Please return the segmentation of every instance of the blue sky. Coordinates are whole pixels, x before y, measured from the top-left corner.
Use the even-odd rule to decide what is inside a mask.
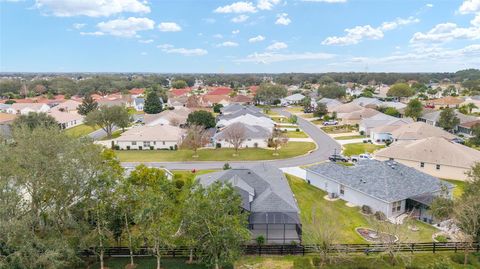
[[[225,73],[262,72],[272,73],[285,72],[327,72],[331,71],[408,72],[453,71],[468,68],[480,68],[480,0],[443,0],[439,1],[403,0],[259,0],[233,1],[193,0],[101,0],[0,0],[0,71],[67,72],[175,72]]]

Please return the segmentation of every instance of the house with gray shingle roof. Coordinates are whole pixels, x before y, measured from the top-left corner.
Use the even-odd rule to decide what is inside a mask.
[[[415,169],[393,161],[364,160],[359,162],[356,166],[345,166],[330,162],[308,167],[306,179],[313,185],[327,192],[332,197],[337,197],[357,206],[369,206],[373,212],[382,212],[388,218],[394,218],[404,213],[409,212],[414,216],[426,222],[433,222],[433,218],[427,213],[427,209],[434,197],[443,193],[442,190],[447,190],[450,197],[454,185],[441,181],[435,177],[421,172]]]
[[[252,234],[252,241],[259,236],[263,236],[268,244],[279,243],[301,242],[301,223],[299,217],[299,208],[285,176],[278,168],[267,164],[260,164],[253,167],[227,170],[201,175],[197,177],[198,182],[203,186],[207,186],[218,181],[228,184],[235,188],[242,198],[242,208],[250,213],[249,218],[249,228]]]

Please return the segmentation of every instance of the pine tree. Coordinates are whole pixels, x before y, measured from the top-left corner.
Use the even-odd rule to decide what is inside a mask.
[[[81,105],[78,106],[78,112],[80,115],[84,115],[84,116],[91,112],[91,111],[99,109],[98,108],[98,103],[89,95],[85,97]]]
[[[159,97],[156,92],[157,91],[152,91],[150,92],[149,92],[146,98],[144,108],[144,112],[148,114],[156,114],[162,112],[162,105],[160,101]]]

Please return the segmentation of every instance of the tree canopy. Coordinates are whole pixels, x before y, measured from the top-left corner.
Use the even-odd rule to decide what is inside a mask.
[[[187,123],[190,125],[199,125],[204,127],[205,128],[211,128],[215,127],[216,123],[215,124],[215,119],[212,113],[204,110],[199,110],[193,112],[188,115],[187,119]]]
[[[439,126],[448,131],[452,131],[459,123],[460,125],[460,120],[456,115],[455,110],[451,108],[445,108],[440,114],[440,118],[438,122]]]
[[[103,106],[96,110],[92,111],[86,116],[85,120],[85,124],[91,126],[99,126],[106,132],[108,137],[111,137],[113,130],[115,125],[122,128],[125,128],[127,124],[130,120],[130,116],[127,111],[123,106],[113,106],[109,107],[107,106]]]
[[[160,103],[160,98],[158,95],[156,91],[150,91],[147,95],[147,96],[145,100],[144,109],[143,109],[146,114],[156,114],[162,112],[163,108],[161,101]]]
[[[346,94],[346,89],[342,86],[334,84],[328,84],[318,88],[318,94],[322,96],[323,97],[335,99],[338,99],[344,97]]]
[[[287,90],[285,86],[276,84],[266,83],[262,83],[258,89],[255,96],[255,100],[262,103],[269,104],[273,104],[286,96],[287,96]]]
[[[395,83],[395,84],[391,86],[387,93],[387,96],[392,97],[409,97],[414,95],[415,93],[415,91],[406,83]]]
[[[31,129],[34,129],[39,127],[54,128],[58,129],[59,127],[59,123],[51,116],[46,113],[41,113],[31,112],[26,115],[21,115],[16,118],[11,125],[15,128],[19,128],[17,127],[25,126]]]
[[[90,96],[92,95],[88,95],[83,99],[82,104],[79,105],[77,109],[79,114],[84,116],[93,111],[98,109],[98,103]]]
[[[413,118],[415,120],[419,118],[422,114],[423,110],[423,106],[421,102],[417,99],[413,99],[409,101],[405,110],[405,116]]]

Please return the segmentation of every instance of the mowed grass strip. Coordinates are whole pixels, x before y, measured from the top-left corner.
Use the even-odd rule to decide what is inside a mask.
[[[316,244],[313,234],[319,229],[331,229],[331,233],[335,235],[334,243],[342,244],[351,243],[367,243],[363,238],[356,233],[355,228],[360,227],[367,227],[374,228],[378,222],[372,217],[366,216],[360,213],[360,207],[350,207],[346,206],[346,202],[342,200],[332,201],[328,201],[323,198],[327,193],[309,184],[300,178],[293,176],[287,174],[287,178],[300,208],[300,215],[303,231],[302,239],[304,244]],[[433,233],[439,231],[432,226],[416,220],[411,220],[410,224],[404,223],[396,229],[397,234],[402,242],[431,242]],[[416,225],[420,230],[415,232],[408,229],[408,225]],[[314,215],[317,225],[312,224]],[[386,225],[395,225],[390,223]]]
[[[73,137],[77,138],[85,136],[92,132],[97,130],[101,128],[99,127],[93,127],[82,124],[80,125],[76,126],[65,130],[65,133],[70,136]]]
[[[238,156],[234,156],[235,150],[231,148],[211,149],[202,149],[198,150],[198,157],[194,159],[192,150],[181,149],[176,151],[162,150],[117,150],[116,153],[121,162],[156,162],[191,161],[237,161],[260,160],[266,160],[290,158],[306,154],[310,151],[316,148],[315,144],[310,142],[290,142],[278,151],[279,155],[273,155],[274,151],[272,149],[250,148],[240,149]]]
[[[365,153],[372,153],[375,151],[385,147],[382,145],[376,145],[368,143],[355,143],[351,144],[346,144],[342,147],[344,147],[343,154],[347,156],[357,155]]]
[[[309,136],[305,133],[302,131],[287,131],[286,133],[287,137],[292,138],[308,138]]]

